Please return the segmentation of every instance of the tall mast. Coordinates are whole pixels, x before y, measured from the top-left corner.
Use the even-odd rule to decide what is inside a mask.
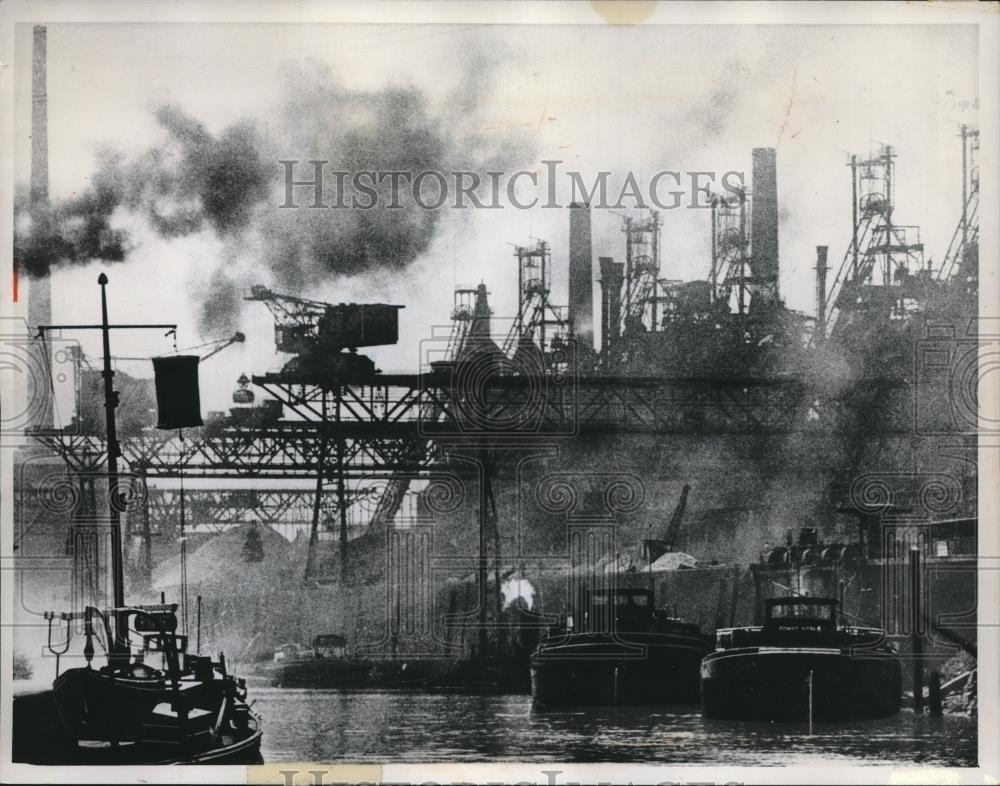
[[[115,412],[119,398],[113,387],[114,372],[111,367],[110,334],[106,290],[108,277],[102,272],[98,279],[101,290],[103,362],[104,398],[106,421],[109,516],[111,531],[111,566],[113,585],[113,602],[115,621],[115,634],[114,651],[121,653],[128,647],[123,624],[123,615],[120,610],[124,607],[124,580],[120,518],[120,503],[118,469],[118,459],[120,448],[117,438]]]
[[[121,454],[117,435],[115,413],[118,403],[118,394],[113,387],[114,372],[111,367],[110,332],[115,329],[151,329],[176,331],[176,324],[110,324],[108,318],[106,287],[109,278],[102,272],[97,280],[101,290],[102,322],[97,325],[37,325],[40,336],[50,330],[100,330],[102,335],[103,358],[102,375],[104,382],[104,390],[106,425],[109,521],[111,530],[111,569],[113,585],[113,612],[115,624],[114,639],[110,647],[110,654],[115,657],[128,652],[128,641],[125,628],[123,555],[120,519],[122,500],[119,490],[118,458]]]

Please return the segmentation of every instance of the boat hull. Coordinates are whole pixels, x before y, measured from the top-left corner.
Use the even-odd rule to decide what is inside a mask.
[[[120,743],[116,746],[109,744],[81,744],[68,733],[60,717],[54,693],[50,690],[14,697],[12,719],[12,762],[28,764],[55,766],[90,765],[105,766],[128,765],[215,764],[255,764],[263,762],[260,751],[262,732],[259,718],[249,712],[245,728],[228,730],[209,739],[204,737],[185,745],[140,740]]]
[[[543,644],[531,658],[531,683],[533,703],[539,709],[579,706],[644,705],[697,703],[699,699],[699,669],[702,658],[710,649],[706,641],[696,636],[661,634],[630,634],[627,639],[595,634],[572,634]]]
[[[706,656],[701,665],[701,698],[703,714],[711,718],[781,721],[807,720],[810,716],[810,673],[812,718],[817,721],[834,721],[878,718],[893,715],[900,709],[902,690],[901,668],[898,657],[893,653],[871,651],[853,654],[839,649],[760,647],[717,651]]]
[[[59,675],[53,684],[53,697],[61,720],[72,736],[77,739],[132,741],[139,738],[144,724],[158,704],[170,698],[166,691],[165,679],[132,679],[108,676],[92,669],[78,668],[68,670]]]
[[[383,687],[389,688],[424,687],[431,676],[431,664],[419,661],[371,661],[359,659],[318,659],[308,658],[283,662],[271,672],[271,687],[296,688],[321,688],[325,689],[342,688]]]
[[[267,668],[272,687],[299,688],[319,687],[328,688],[348,687],[363,679],[370,668],[357,661],[343,660],[295,659]]]
[[[527,657],[498,657],[485,662],[436,659],[379,660],[347,659],[292,659],[269,667],[266,672],[272,687],[328,689],[344,688],[355,689],[416,689],[429,691],[465,692],[474,694],[526,693],[530,691]]]

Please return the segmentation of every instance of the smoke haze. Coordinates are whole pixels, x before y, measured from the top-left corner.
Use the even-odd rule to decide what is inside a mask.
[[[200,294],[199,330],[206,336],[237,328],[243,290],[259,280],[291,293],[302,293],[332,278],[404,269],[427,250],[445,213],[417,206],[404,183],[397,208],[388,208],[389,181],[374,186],[381,196],[374,209],[310,209],[313,188],[298,189],[298,209],[279,209],[285,198],[282,159],[300,160],[296,178],[311,177],[310,159],[329,161],[328,171],[449,171],[463,169],[479,172],[521,164],[531,156],[530,146],[514,132],[487,137],[476,131],[476,111],[489,88],[488,65],[481,56],[471,55],[461,85],[442,107],[434,107],[420,88],[405,86],[363,91],[345,88],[327,68],[299,67],[286,71],[284,99],[276,111],[230,124],[217,134],[175,104],[164,104],[154,111],[165,140],[129,161],[113,150],[102,151],[88,189],[75,198],[54,204],[29,205],[26,188],[17,194],[14,259],[27,274],[40,277],[59,265],[125,261],[139,239],[115,223],[121,211],[139,217],[161,238],[177,238],[208,231],[223,243],[215,269],[205,271]],[[324,202],[351,204],[351,184],[338,196],[336,178],[324,180]]]

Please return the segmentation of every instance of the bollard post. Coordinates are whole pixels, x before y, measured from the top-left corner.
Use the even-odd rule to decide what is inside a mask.
[[[921,609],[920,552],[916,546],[910,549],[911,609],[911,627],[912,641],[911,652],[913,660],[913,704],[915,714],[919,715],[923,713],[923,643],[921,635]]]
[[[813,735],[813,671],[810,669],[808,680],[808,719],[809,735]]]

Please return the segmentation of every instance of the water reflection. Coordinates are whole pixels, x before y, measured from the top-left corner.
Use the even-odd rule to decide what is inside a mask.
[[[530,696],[492,696],[428,695],[409,692],[255,689],[256,707],[265,719],[264,756],[266,761],[384,761],[405,762],[464,761],[538,761],[696,763],[777,766],[816,762],[882,764],[918,763],[973,767],[976,759],[976,722],[966,718],[918,718],[906,711],[891,719],[835,724],[816,724],[810,736],[807,724],[766,724],[703,719],[697,706],[592,708],[540,713],[532,710]]]

